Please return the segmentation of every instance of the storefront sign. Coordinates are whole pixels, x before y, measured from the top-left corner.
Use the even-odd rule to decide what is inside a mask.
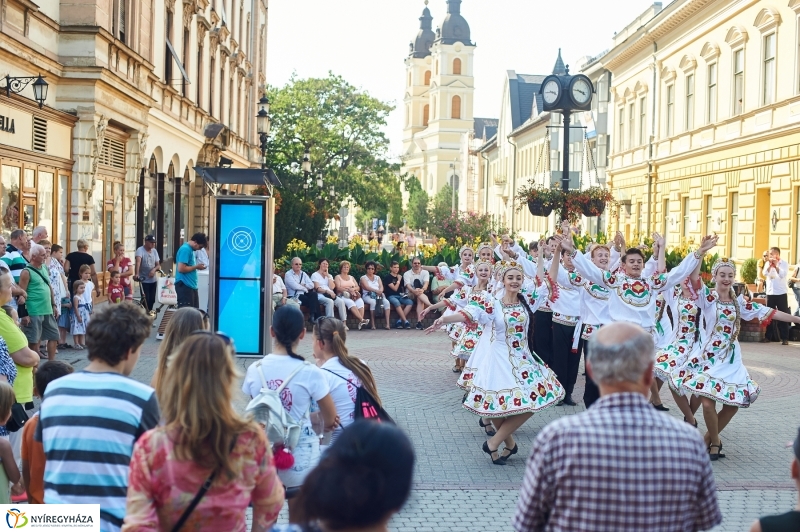
[[[33,115],[19,110],[10,106],[0,104],[0,145],[5,145],[28,150],[32,150],[33,126]]]
[[[0,115],[0,131],[13,134],[15,133],[15,122],[14,118]]]

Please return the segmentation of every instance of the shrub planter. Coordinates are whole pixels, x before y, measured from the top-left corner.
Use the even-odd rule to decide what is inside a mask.
[[[548,217],[552,213],[553,209],[552,205],[536,200],[528,200],[528,207],[530,212],[533,216],[544,217]]]

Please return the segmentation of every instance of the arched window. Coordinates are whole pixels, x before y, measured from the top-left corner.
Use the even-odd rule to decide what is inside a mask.
[[[456,57],[453,62],[453,74],[456,75],[461,75],[462,71],[462,63],[460,59]]]
[[[431,77],[431,70],[430,72],[429,70],[425,72],[424,77],[424,85],[428,86],[430,85]]]
[[[429,120],[429,114],[430,108],[428,104],[426,104],[423,109],[423,126],[428,126]]]
[[[459,96],[455,96],[452,98],[451,117],[453,119],[461,119],[461,99]]]

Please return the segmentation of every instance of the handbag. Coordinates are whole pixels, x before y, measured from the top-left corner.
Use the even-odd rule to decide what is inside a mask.
[[[172,532],[179,532],[191,514],[210,488],[219,471],[218,469],[215,469],[201,486],[199,490],[188,506],[184,511],[179,519],[172,529]],[[233,440],[230,451],[232,452],[238,439],[238,436]]]
[[[365,419],[378,422],[386,422],[394,425],[395,423],[389,414],[384,410],[373,396],[362,386],[357,386],[350,380],[328,369],[324,368],[323,369],[346,381],[351,385],[357,389],[356,393],[354,411],[354,417],[356,420],[361,419]]]
[[[173,278],[162,277],[157,280],[157,300],[160,305],[178,305],[178,297]]]
[[[11,416],[6,424],[6,429],[10,432],[16,432],[23,428],[29,419],[29,417],[22,403],[13,403],[11,410]]]

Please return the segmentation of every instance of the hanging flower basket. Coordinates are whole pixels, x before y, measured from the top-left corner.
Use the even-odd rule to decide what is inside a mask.
[[[517,210],[521,210],[527,203],[530,212],[533,216],[544,217],[548,216],[562,205],[564,201],[564,193],[558,188],[550,188],[532,183],[523,186],[519,189],[515,199],[517,203]]]
[[[552,205],[541,200],[528,200],[528,207],[530,212],[533,216],[542,217],[548,217],[552,213],[553,209]]]
[[[606,206],[606,201],[599,199],[590,199],[581,206],[583,216],[587,217],[591,217],[598,216],[602,215],[604,211]]]

